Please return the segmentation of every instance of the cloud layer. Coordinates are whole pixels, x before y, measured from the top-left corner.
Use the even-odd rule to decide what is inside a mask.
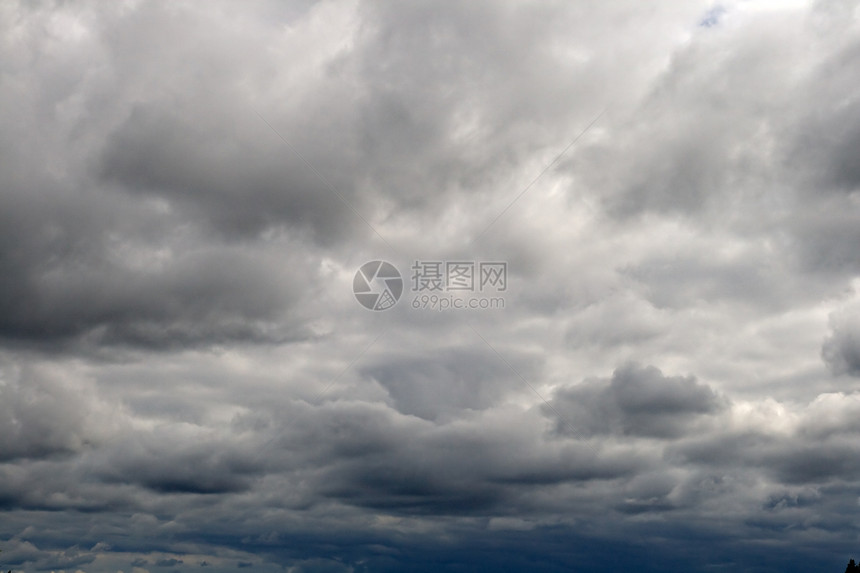
[[[857,549],[860,488],[860,94],[860,6],[850,1],[783,2],[747,0],[716,5],[705,2],[409,2],[96,3],[10,2],[0,11],[0,567],[28,572],[292,571],[647,571],[836,571]],[[508,270],[503,309],[429,311],[411,286],[414,261],[505,261]],[[394,309],[369,313],[352,298],[353,274],[364,263],[379,258],[397,265],[408,287]]]

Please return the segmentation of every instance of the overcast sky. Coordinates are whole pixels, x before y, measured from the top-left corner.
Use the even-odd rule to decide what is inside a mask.
[[[11,0],[0,4],[0,565],[21,572],[304,572],[448,571],[837,572],[860,553],[860,4],[856,1],[470,1],[36,2]],[[417,290],[413,268],[428,262],[506,263],[506,283],[471,292]],[[403,294],[392,309],[367,311],[354,296],[356,270],[374,259],[391,262],[402,274]],[[451,301],[494,301],[495,309],[424,309],[431,293]],[[373,294],[394,283],[369,276]]]

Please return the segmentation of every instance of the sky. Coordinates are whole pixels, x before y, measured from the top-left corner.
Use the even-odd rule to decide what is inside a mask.
[[[0,568],[29,573],[316,572],[677,572],[837,572],[860,553],[860,4],[856,1],[488,1],[9,1],[0,8]]]

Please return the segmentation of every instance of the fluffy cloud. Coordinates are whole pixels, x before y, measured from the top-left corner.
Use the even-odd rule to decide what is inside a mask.
[[[860,375],[860,313],[857,303],[834,313],[831,318],[832,333],[825,341],[822,348],[822,357],[835,374],[849,374],[853,376]]]
[[[660,370],[652,366],[645,368],[630,364],[616,370],[610,380],[589,380],[579,386],[561,391],[547,406],[559,415],[560,431],[590,434],[599,433],[611,433],[636,436],[676,437],[689,430],[688,425],[698,417],[712,415],[722,408],[722,400],[712,389],[690,377],[665,377]]]

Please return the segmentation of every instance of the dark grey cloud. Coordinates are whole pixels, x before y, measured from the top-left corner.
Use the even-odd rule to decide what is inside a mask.
[[[0,334],[7,342],[28,345],[60,345],[74,341],[95,344],[124,344],[147,347],[172,347],[241,339],[264,341],[302,337],[301,328],[277,326],[297,298],[299,285],[290,286],[290,270],[299,273],[300,257],[252,251],[240,245],[203,244],[191,233],[175,226],[180,221],[155,204],[126,203],[106,192],[82,189],[87,183],[73,183],[67,192],[58,181],[32,181],[29,187],[12,185],[1,198],[3,218],[0,252]]]
[[[0,463],[23,459],[38,459],[80,452],[88,444],[99,440],[103,433],[99,426],[105,421],[106,413],[103,406],[94,395],[93,388],[85,384],[72,385],[59,371],[33,366],[22,366],[11,361],[3,361],[0,365],[0,441]]]
[[[832,332],[824,342],[822,349],[822,358],[835,374],[848,374],[854,376],[860,375],[860,317],[856,304],[852,307],[846,308],[831,316]]]
[[[546,412],[558,419],[558,429],[563,432],[584,433],[588,435],[604,433],[637,436],[678,437],[691,428],[691,424],[703,417],[713,416],[726,406],[725,400],[710,387],[697,381],[694,377],[666,376],[656,367],[629,364],[615,370],[611,379],[599,379],[587,380],[580,385],[560,390],[547,406]]]
[[[128,193],[147,195],[165,199],[193,220],[199,219],[211,230],[238,235],[256,235],[274,226],[285,224],[294,229],[312,232],[317,240],[326,241],[356,230],[356,218],[338,199],[337,193],[353,195],[340,177],[332,181],[333,191],[288,147],[252,112],[245,120],[257,119],[260,123],[254,141],[219,122],[215,124],[202,113],[183,113],[166,101],[158,106],[136,107],[108,138],[100,168],[101,176],[109,182],[119,183]],[[324,152],[303,149],[302,153],[313,166]],[[289,138],[293,130],[281,125]],[[267,142],[264,148],[260,143],[261,137]]]
[[[104,261],[64,261],[40,271],[31,270],[28,278],[11,285],[5,291],[8,301],[2,320],[2,334],[8,339],[35,344],[85,339],[98,344],[127,344],[146,347],[173,347],[233,340],[284,340],[303,336],[300,328],[280,329],[276,321],[289,310],[291,295],[297,298],[296,289],[278,277],[285,274],[272,269],[280,262],[270,257],[261,258],[232,248],[218,251],[202,251],[181,256],[154,272],[129,269]]]
[[[307,336],[300,325],[283,325],[302,285],[290,286],[290,274],[313,277],[296,253],[276,253],[230,239],[231,233],[257,233],[281,224],[311,225],[314,210],[328,209],[326,236],[350,226],[335,195],[323,189],[306,167],[285,167],[283,151],[269,140],[261,154],[260,135],[272,136],[265,123],[251,125],[257,145],[213,120],[212,112],[237,109],[229,93],[221,100],[206,96],[235,65],[212,61],[193,104],[180,98],[158,97],[146,104],[134,94],[155,85],[153,75],[184,65],[167,46],[187,35],[189,11],[167,12],[155,6],[141,6],[135,17],[112,9],[97,17],[85,5],[61,15],[45,5],[18,22],[25,28],[43,23],[72,46],[59,57],[47,43],[15,44],[10,56],[11,76],[20,79],[2,94],[13,113],[5,114],[3,144],[8,160],[2,172],[0,271],[0,337],[25,345],[84,343],[89,346],[118,344],[151,348],[174,348],[239,340],[280,341]],[[152,67],[153,50],[171,54],[163,66]],[[21,75],[27,56],[39,61],[30,76]],[[158,49],[145,38],[156,28],[162,36]],[[92,26],[85,35],[73,38],[77,25]],[[201,33],[205,22],[198,22],[190,30]],[[187,201],[189,191],[203,201]],[[207,36],[206,46],[219,45]],[[259,122],[246,102],[243,107]]]
[[[481,411],[497,404],[513,391],[524,389],[521,380],[486,347],[481,353],[464,350],[446,350],[433,355],[423,354],[419,356],[396,359],[387,358],[383,364],[369,366],[364,369],[364,374],[379,382],[388,392],[398,411],[430,420],[461,414],[465,411],[474,410]],[[521,374],[531,375],[535,370],[525,359],[515,361]]]
[[[123,441],[118,452],[110,456],[110,462],[97,471],[101,479],[109,483],[137,484],[157,492],[166,493],[216,494],[246,491],[250,488],[252,479],[262,473],[262,464],[253,453],[230,451],[233,447],[217,444],[177,444],[173,448],[155,447],[160,438],[157,434],[148,439]]]
[[[857,70],[850,64],[860,52],[860,43],[854,36],[844,36],[810,73],[809,83],[803,86],[803,91],[799,95],[808,101],[828,101],[833,103],[816,111],[808,108],[802,110],[791,139],[790,156],[795,172],[807,169],[805,183],[810,193],[854,193],[860,184],[860,173],[856,151],[860,129],[857,120],[857,103],[854,98],[853,85],[857,78]],[[838,25],[837,15],[833,20],[821,22],[821,34],[835,32],[829,26]],[[832,3],[831,7],[845,10]]]

